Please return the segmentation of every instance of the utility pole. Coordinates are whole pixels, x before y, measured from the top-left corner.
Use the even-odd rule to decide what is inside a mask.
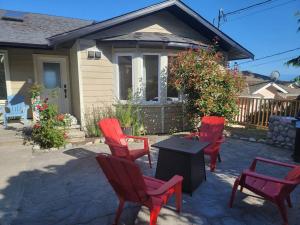
[[[221,9],[223,8],[219,9],[218,14],[218,19],[217,28],[220,29],[220,24],[221,20],[224,15],[223,9]]]

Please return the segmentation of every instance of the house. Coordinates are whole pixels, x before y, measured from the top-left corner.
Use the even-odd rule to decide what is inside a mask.
[[[300,97],[300,87],[298,86],[293,82],[276,80],[276,81],[272,80],[270,76],[267,76],[247,71],[243,71],[242,74],[245,77],[246,85],[245,89],[243,91],[240,96],[242,97],[246,97],[270,99],[286,99],[290,100],[292,99],[296,99]]]
[[[179,51],[191,48],[202,48],[210,44],[212,39],[217,36],[220,40],[220,47],[227,60],[233,60],[253,58],[253,54],[214,26],[182,2],[177,0],[169,0],[104,21],[98,22],[47,15],[4,10],[0,10],[0,68],[1,92],[0,96],[3,102],[7,95],[16,94],[27,95],[28,88],[34,83],[42,84],[45,88],[44,92],[50,96],[54,89],[57,97],[50,100],[58,105],[61,112],[74,114],[84,128],[85,115],[91,113],[94,107],[102,107],[113,104],[116,99],[126,102],[129,89],[138,94],[142,100],[140,104],[148,131],[154,133],[163,133],[175,127],[181,129],[184,122],[180,116],[183,112],[182,106],[178,100],[178,94],[173,91],[167,90],[167,71],[169,57],[173,56]]]

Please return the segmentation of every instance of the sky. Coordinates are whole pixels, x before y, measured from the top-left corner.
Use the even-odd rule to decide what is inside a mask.
[[[272,0],[271,2],[255,8],[233,15],[226,16],[227,21],[222,21],[220,29],[254,54],[256,59],[293,49],[300,48],[300,32],[296,32],[299,25],[295,13],[300,10],[300,0]],[[58,0],[0,0],[0,9],[16,10],[62,16],[99,21],[123,14],[144,7],[160,2],[159,0]],[[295,51],[269,58],[245,63],[239,62],[242,63],[239,67],[240,70],[247,70],[265,75],[270,75],[272,71],[280,71],[280,80],[290,80],[300,75],[300,68],[288,67],[284,63],[293,57],[300,55],[300,49]],[[225,14],[232,11],[246,7],[250,5],[266,1],[266,0],[184,0],[182,1],[206,19],[211,22],[218,16],[218,10],[222,8]]]

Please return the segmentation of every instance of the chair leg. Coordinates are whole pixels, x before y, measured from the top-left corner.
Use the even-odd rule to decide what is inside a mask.
[[[277,205],[281,215],[284,222],[284,225],[288,225],[288,220],[286,208],[284,202],[284,200],[279,200],[277,203]]]
[[[182,182],[178,183],[175,187],[176,203],[176,208],[178,213],[180,213],[182,205]]]
[[[210,168],[211,172],[214,172],[216,167],[217,157],[217,155],[211,155],[210,160]]]
[[[152,168],[152,165],[150,152],[149,150],[148,157],[150,168]]]
[[[151,209],[150,210],[150,225],[156,225],[158,215],[160,211],[160,207],[159,206],[155,206]]]
[[[122,199],[120,199],[119,202],[119,204],[116,215],[114,225],[117,225],[118,223],[123,209],[125,201]]]
[[[293,207],[292,204],[290,196],[288,196],[287,199],[286,198],[289,208],[292,208]]]
[[[221,163],[222,162],[221,157],[219,152],[218,154],[218,162]]]
[[[229,207],[232,208],[233,206],[233,202],[235,198],[236,192],[240,181],[239,178],[237,178],[234,183],[234,185],[232,189],[232,192],[230,200]]]

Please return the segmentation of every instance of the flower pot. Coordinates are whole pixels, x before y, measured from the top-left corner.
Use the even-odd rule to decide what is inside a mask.
[[[131,127],[121,127],[124,134],[128,135],[132,135],[133,133],[133,128]]]

